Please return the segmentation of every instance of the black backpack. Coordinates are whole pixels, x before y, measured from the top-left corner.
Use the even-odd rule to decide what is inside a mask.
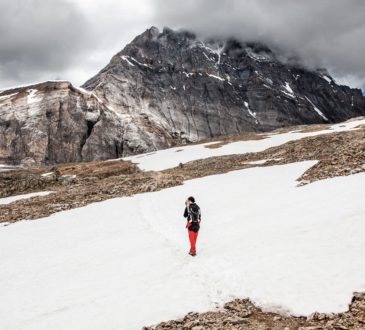
[[[188,211],[190,216],[190,220],[194,223],[198,223],[200,219],[200,209],[198,205],[196,204],[192,204],[188,207]]]

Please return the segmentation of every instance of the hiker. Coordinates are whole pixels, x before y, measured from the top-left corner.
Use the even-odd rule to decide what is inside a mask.
[[[186,227],[188,230],[189,237],[190,243],[190,249],[189,253],[192,257],[196,255],[196,241],[198,236],[198,232],[200,228],[201,217],[201,213],[200,208],[195,202],[195,201],[194,197],[190,196],[185,202],[185,206],[186,205],[184,213],[184,217],[187,218],[187,222]]]

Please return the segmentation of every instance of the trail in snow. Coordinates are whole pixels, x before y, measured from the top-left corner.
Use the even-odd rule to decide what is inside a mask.
[[[261,306],[306,315],[314,311],[335,312],[346,310],[353,291],[365,289],[365,260],[362,255],[365,248],[365,207],[362,196],[365,186],[365,173],[319,181],[298,189],[295,179],[316,162],[310,161],[278,166],[253,168],[191,180],[182,185],[157,192],[140,194],[132,197],[117,198],[58,213],[38,221],[23,221],[0,228],[0,329],[14,330],[67,329],[135,329],[164,320],[177,318],[191,311],[205,311],[236,297],[250,297]],[[198,240],[198,256],[194,258],[187,255],[189,245],[183,217],[184,201],[188,195],[194,195],[202,209],[202,225]]]
[[[214,149],[204,147],[213,143],[183,146],[161,150],[151,153],[143,154],[122,158],[137,163],[142,170],[154,170],[156,171],[174,167],[179,165],[179,163],[184,163],[198,159],[202,159],[214,156],[221,156],[235,154],[242,154],[252,152],[258,152],[263,151],[271,147],[278,146],[290,141],[301,139],[305,137],[315,136],[335,132],[346,131],[351,130],[360,125],[365,123],[364,118],[330,126],[327,130],[312,132],[293,132],[278,134],[273,134],[268,137],[261,140],[243,141],[233,142]]]

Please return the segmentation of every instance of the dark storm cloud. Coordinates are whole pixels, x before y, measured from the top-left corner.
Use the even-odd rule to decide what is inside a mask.
[[[0,85],[4,86],[15,83],[34,81],[41,79],[51,79],[62,78],[62,74],[73,62],[82,51],[89,40],[87,20],[71,2],[60,0],[51,1],[45,0],[0,0]]]
[[[288,56],[299,55],[304,64],[310,67],[326,67],[338,77],[346,77],[350,80],[365,84],[365,62],[364,58],[365,48],[365,0],[359,0],[218,0],[187,0],[183,1],[173,0],[155,0],[156,19],[160,24],[174,27],[190,29],[203,36],[217,36],[228,37],[232,36],[244,40],[257,40],[283,49]]]
[[[244,40],[257,40],[282,49],[288,57],[295,55],[300,56],[304,65],[311,67],[326,67],[343,82],[353,86],[365,86],[365,67],[363,58],[365,49],[365,0],[170,0],[0,0],[0,88],[12,85],[57,78],[70,80],[76,84],[81,84],[108,63],[111,57],[127,43],[152,25],[160,27],[185,28],[203,36],[235,37]]]

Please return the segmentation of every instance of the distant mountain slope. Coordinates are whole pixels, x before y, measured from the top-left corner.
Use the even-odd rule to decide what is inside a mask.
[[[121,138],[119,132],[123,126],[118,115],[111,111],[94,96],[74,87],[68,82],[46,82],[30,86],[12,89],[0,94],[0,162],[29,165],[74,162],[85,160],[92,160],[95,156],[95,151],[98,150],[98,157],[107,158],[111,155],[122,154],[121,148],[117,143]]]
[[[325,70],[312,72],[302,68],[282,64],[274,53],[265,46],[257,43],[242,43],[235,40],[199,40],[190,32],[178,32],[165,28],[162,32],[153,27],[136,38],[119,53],[114,56],[109,64],[101,72],[84,84],[84,88],[92,90],[121,113],[131,115],[135,121],[148,123],[148,129],[162,128],[172,137],[193,141],[214,136],[254,131],[259,132],[289,125],[305,124],[343,121],[351,117],[365,114],[365,100],[360,90],[337,85]],[[161,140],[156,133],[155,141]]]
[[[142,153],[211,137],[249,132],[263,132],[290,125],[337,122],[365,114],[365,99],[360,90],[338,85],[325,70],[309,71],[303,68],[284,64],[279,60],[280,54],[276,54],[265,46],[257,43],[243,43],[236,40],[199,40],[193,33],[176,31],[166,28],[161,32],[153,26],[137,37],[120,52],[113,57],[108,65],[80,89],[74,87],[68,82],[47,82],[0,92],[0,162],[15,164],[48,164],[107,159]]]

